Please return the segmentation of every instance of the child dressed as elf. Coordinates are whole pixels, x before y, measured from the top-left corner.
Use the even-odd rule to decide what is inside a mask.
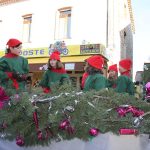
[[[95,90],[99,90],[105,88],[106,88],[107,84],[107,79],[103,76],[103,72],[102,71],[104,63],[104,59],[100,56],[98,55],[94,55],[96,56],[93,56],[87,59],[88,67],[86,69],[87,74],[88,72],[88,76],[85,82],[84,89],[82,90],[87,91],[94,89]]]
[[[41,81],[40,82],[40,86],[42,86],[44,94],[45,93],[50,93],[51,91],[51,86],[56,83],[64,84],[62,83],[66,80],[69,80],[69,77],[65,70],[61,61],[60,60],[60,53],[58,51],[54,51],[50,56],[49,60],[48,61],[48,69],[44,74]]]
[[[85,82],[89,74],[87,72],[88,63],[87,62],[87,58],[85,61],[84,71],[85,71],[82,76],[81,85],[81,90],[85,89],[84,88]]]
[[[118,71],[117,64],[116,64],[109,66],[108,73],[108,88],[115,88],[116,86],[116,81],[118,77]]]
[[[1,58],[0,59],[0,82],[2,87],[7,88],[9,85],[9,88],[15,88],[17,90],[25,90],[25,86],[28,72],[29,72],[29,68],[27,59],[22,57],[23,56],[19,56],[22,48],[22,42],[16,39],[9,39],[9,40],[6,45],[7,45],[7,51],[5,55]]]
[[[120,75],[117,80],[117,86],[115,90],[120,93],[128,93],[130,95],[134,95],[134,83],[132,82],[131,77],[130,70],[131,72],[132,61],[129,59],[124,59],[120,61],[119,64],[119,69]]]

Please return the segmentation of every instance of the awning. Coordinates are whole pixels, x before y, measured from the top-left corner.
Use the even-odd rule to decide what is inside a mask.
[[[61,57],[61,61],[65,63],[70,62],[85,62],[83,61],[91,56],[91,55],[87,56],[70,56],[66,57],[68,56],[64,57]],[[49,58],[47,57],[45,58],[34,58],[30,59],[30,57],[28,60],[29,64],[36,64],[43,63],[47,63]]]

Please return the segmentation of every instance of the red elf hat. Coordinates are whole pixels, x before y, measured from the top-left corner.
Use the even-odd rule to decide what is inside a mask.
[[[111,71],[115,71],[117,74],[118,71],[117,64],[116,64],[109,66],[109,69],[107,70]]]
[[[119,64],[121,67],[127,70],[131,70],[132,62],[130,59],[124,59],[120,61]]]
[[[60,61],[60,52],[59,51],[55,51],[50,55],[50,59],[52,59]]]
[[[95,68],[101,70],[102,69],[104,64],[104,60],[101,56],[97,55],[93,56],[91,56],[91,57],[87,59],[87,61],[89,64],[90,65]]]
[[[23,43],[17,39],[9,39],[6,45],[8,46],[8,48],[17,46],[18,45]]]

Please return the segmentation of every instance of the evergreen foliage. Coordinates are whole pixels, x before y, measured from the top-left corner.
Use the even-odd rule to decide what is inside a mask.
[[[26,92],[20,93],[18,98],[8,90],[7,92],[12,94],[11,100],[8,105],[2,110],[0,110],[0,114],[1,118],[0,120],[1,126],[0,130],[1,134],[1,138],[12,140],[16,139],[17,136],[20,135],[24,137],[25,146],[44,145],[49,143],[54,140],[57,141],[68,139],[71,139],[76,137],[83,140],[87,140],[90,138],[89,131],[92,128],[98,128],[100,131],[100,133],[112,132],[115,134],[119,134],[119,128],[125,128],[136,129],[133,125],[134,118],[131,113],[127,113],[125,117],[120,117],[115,109],[122,105],[130,105],[140,109],[144,111],[145,113],[150,111],[150,104],[145,102],[141,100],[137,100],[133,97],[126,94],[120,94],[116,93],[112,90],[91,91],[84,93],[75,89],[69,85],[65,85],[60,87],[56,86],[51,89],[53,89],[51,94],[43,94],[40,89],[34,89],[30,95]],[[150,133],[150,122],[149,115],[146,115],[143,119],[142,123],[137,127],[139,134],[146,133]],[[65,120],[70,120],[70,127],[75,130],[71,133],[67,130],[63,130],[59,128],[60,123]],[[37,131],[36,126],[33,116],[33,112],[37,112],[39,126]],[[38,139],[38,131],[42,131],[42,139]],[[47,133],[50,133],[48,137],[47,138]]]

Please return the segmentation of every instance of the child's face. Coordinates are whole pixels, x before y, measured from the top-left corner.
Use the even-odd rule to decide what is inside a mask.
[[[116,76],[116,72],[112,70],[110,70],[109,73],[109,77],[115,77]]]
[[[56,67],[57,60],[53,59],[50,60],[50,64],[53,68],[57,68]]]
[[[20,55],[22,47],[22,45],[17,46],[19,47],[10,47],[11,54],[12,53],[16,55]]]
[[[120,66],[119,67],[119,72],[122,73],[126,71],[128,71]]]

